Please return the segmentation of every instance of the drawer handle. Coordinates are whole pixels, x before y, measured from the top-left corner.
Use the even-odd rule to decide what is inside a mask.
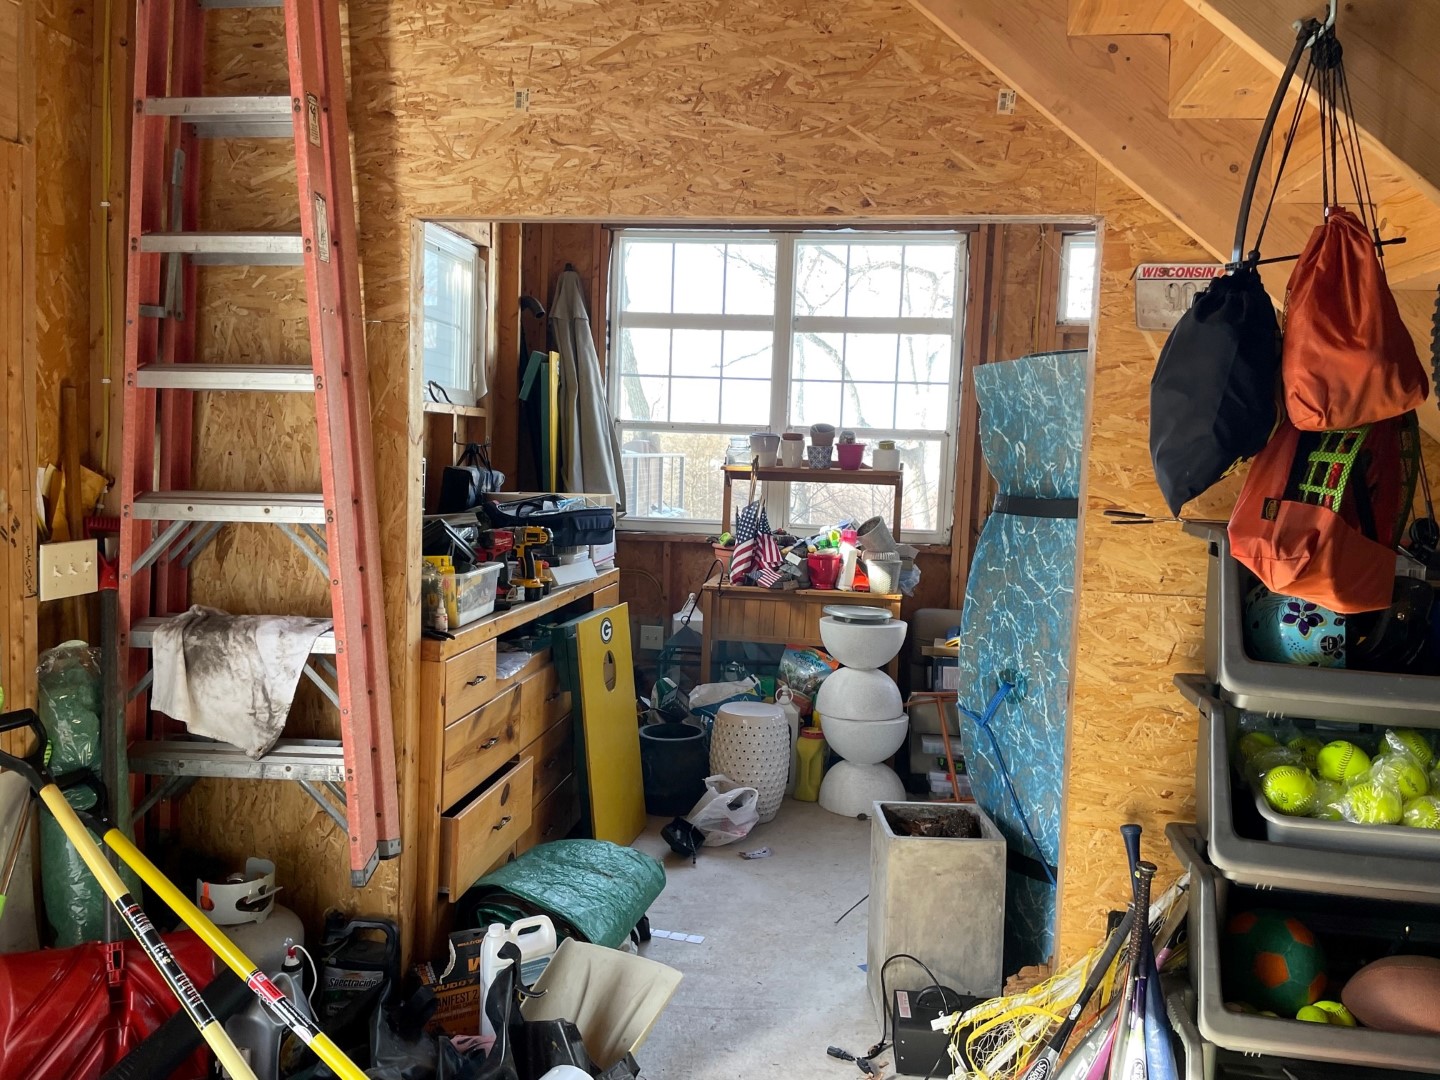
[[[558,753],[548,758],[541,766],[541,771],[547,771],[559,764],[561,759]]]
[[[506,814],[498,823],[492,827],[492,832],[498,832],[504,829],[512,820],[512,816]]]
[[[467,681],[465,685],[469,687],[475,687],[486,681],[487,676],[484,674],[480,674]]]
[[[557,691],[549,695],[545,700],[548,703],[559,699],[564,693],[564,691]]]
[[[497,737],[492,737],[480,745],[480,750],[487,750],[499,744],[501,738]]]

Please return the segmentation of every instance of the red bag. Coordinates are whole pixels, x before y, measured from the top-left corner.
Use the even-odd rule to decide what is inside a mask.
[[[1282,371],[1287,411],[1295,427],[1306,432],[1351,428],[1395,417],[1422,405],[1429,394],[1428,381],[1411,337],[1402,320],[1372,239],[1361,219],[1339,206],[1329,208],[1325,222],[1315,229],[1290,278],[1283,340]]]
[[[1303,433],[1284,421],[1271,441],[1254,460],[1230,520],[1228,531],[1232,554],[1273,592],[1294,596],[1347,615],[1390,606],[1396,569],[1395,549],[1408,520],[1418,464],[1418,425],[1413,412],[1361,428],[1321,433]]]

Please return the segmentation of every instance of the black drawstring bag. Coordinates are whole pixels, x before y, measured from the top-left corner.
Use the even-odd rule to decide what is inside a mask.
[[[1178,515],[1183,505],[1215,484],[1239,460],[1252,457],[1266,445],[1277,421],[1277,386],[1281,362],[1281,338],[1274,307],[1253,265],[1215,279],[1200,293],[1167,338],[1151,383],[1150,449],[1156,478],[1171,512]]]
[[[1240,205],[1232,257],[1225,276],[1213,279],[1172,330],[1161,353],[1151,384],[1150,448],[1156,479],[1170,511],[1178,516],[1183,505],[1218,482],[1237,462],[1254,456],[1267,444],[1277,424],[1277,394],[1281,365],[1281,337],[1275,310],[1259,276],[1260,246],[1297,127],[1292,124],[1254,249],[1244,256],[1249,216],[1258,178],[1269,149],[1274,126],[1292,78],[1307,46],[1315,40],[1321,24],[1308,19],[1300,31],[1274,96],[1255,150]],[[1306,92],[1314,70],[1307,72]]]
[[[479,507],[488,493],[500,490],[505,480],[505,474],[492,469],[488,455],[488,444],[468,443],[457,465],[445,467],[442,476],[437,509],[439,513],[460,513]]]

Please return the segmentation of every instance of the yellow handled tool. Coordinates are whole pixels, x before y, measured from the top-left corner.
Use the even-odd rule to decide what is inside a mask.
[[[138,903],[131,896],[116,870],[111,866],[48,770],[50,743],[37,715],[32,709],[0,714],[0,732],[28,728],[36,735],[37,748],[28,760],[0,751],[0,766],[20,773],[39,796],[176,997],[180,1005],[233,1080],[256,1080],[255,1075]]]
[[[0,752],[0,766],[21,772],[38,792],[163,975],[222,1064],[234,1080],[255,1080],[254,1075],[190,982],[137,904],[129,896],[121,879],[107,861],[43,763],[48,760],[48,739],[34,711],[0,714],[0,732],[28,726],[36,735],[41,749],[26,760]],[[296,1034],[342,1080],[366,1080],[366,1074],[298,1008],[273,982],[120,831],[98,814],[86,814],[106,844],[265,1003],[274,1017]],[[179,985],[151,947],[151,938],[183,984]],[[88,776],[84,782],[100,794],[97,807],[104,806],[104,796],[97,780]],[[132,909],[149,934],[148,940],[131,917]],[[208,1024],[202,1024],[197,1016],[208,1017]],[[180,985],[190,987],[183,994]]]

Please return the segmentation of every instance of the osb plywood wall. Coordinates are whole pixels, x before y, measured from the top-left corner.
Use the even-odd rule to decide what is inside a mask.
[[[1159,510],[1146,453],[1146,388],[1160,340],[1134,330],[1128,275],[1136,262],[1198,255],[1183,235],[1021,102],[1011,117],[994,113],[998,82],[901,2],[821,2],[738,0],[395,0],[350,11],[353,123],[397,732],[406,816],[413,822],[417,623],[414,573],[421,426],[408,338],[411,223],[418,217],[751,220],[884,219],[994,214],[1103,215],[1107,221],[1086,523],[1062,925],[1067,955],[1093,940],[1100,913],[1127,895],[1115,826],[1131,817],[1147,825],[1147,853],[1160,858],[1162,823],[1189,813],[1194,729],[1169,682],[1171,672],[1198,668],[1202,549],[1171,526],[1109,531],[1097,511],[1107,506]],[[312,918],[326,904],[409,915],[419,883],[387,864],[364,895],[346,888],[341,839],[298,792],[241,783],[205,786],[188,804],[191,837],[217,853],[269,855],[277,860],[290,902]],[[206,295],[222,301],[201,329],[211,360],[284,361],[304,353],[299,279],[263,269],[212,278]],[[261,446],[268,459],[253,477],[303,489],[314,483],[314,461],[301,449],[305,423],[291,402],[274,406],[282,438],[230,403],[211,402],[200,423],[212,478]],[[207,207],[207,227],[294,223],[284,148],[210,147],[206,166],[221,192]],[[281,91],[275,11],[211,12],[216,92]],[[242,537],[211,556],[221,584],[206,595],[244,608],[312,599],[303,562]]]

